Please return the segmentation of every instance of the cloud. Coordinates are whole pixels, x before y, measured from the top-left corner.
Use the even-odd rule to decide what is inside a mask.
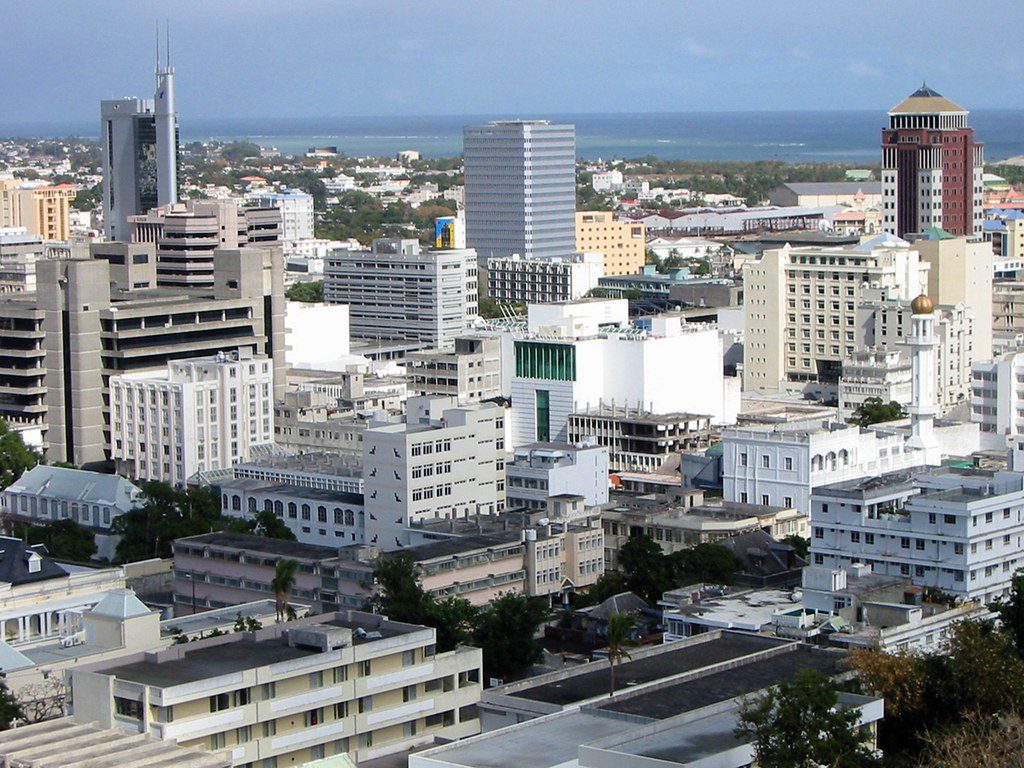
[[[716,48],[692,39],[681,42],[680,47],[683,52],[695,58],[704,59],[715,59],[723,57],[722,51],[718,48]]]
[[[877,67],[862,60],[856,60],[847,65],[847,71],[854,76],[864,78],[878,78],[883,76],[882,70]]]

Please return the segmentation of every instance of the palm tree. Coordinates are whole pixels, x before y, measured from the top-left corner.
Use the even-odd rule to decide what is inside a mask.
[[[270,584],[275,596],[275,604],[278,624],[287,617],[289,607],[288,596],[295,584],[295,575],[298,565],[296,561],[287,559],[277,561],[274,578]]]
[[[635,644],[629,636],[634,626],[634,618],[627,614],[618,613],[613,615],[609,618],[606,637],[608,658],[610,663],[610,695],[614,694],[616,686],[615,675],[615,666],[623,660],[632,658],[626,648]]]

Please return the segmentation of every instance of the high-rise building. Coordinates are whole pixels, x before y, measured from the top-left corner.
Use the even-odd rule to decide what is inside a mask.
[[[645,263],[646,254],[645,224],[631,221],[617,221],[611,211],[589,211],[576,213],[576,246],[580,252],[600,252],[603,256],[604,276],[609,277],[623,275],[631,275],[640,273]]]
[[[291,189],[292,190],[273,191],[265,190],[253,192],[247,196],[247,200],[261,208],[275,208],[281,211],[282,221],[282,239],[287,240],[301,240],[314,238],[314,201],[312,195],[302,191]]]
[[[111,286],[145,282],[145,267],[152,277],[155,265],[134,262],[151,254],[150,244],[100,244],[103,252],[90,259],[44,259],[37,262],[37,292],[11,294],[0,299],[0,360],[8,371],[5,395],[0,400],[0,416],[11,424],[44,428],[46,456],[50,461],[68,461],[87,468],[102,468],[109,461],[109,378],[119,373],[164,367],[169,360],[207,356],[225,349],[245,348],[273,358],[275,397],[284,397],[284,364],[283,281],[280,252],[267,248],[224,249],[215,255],[215,287],[209,291],[123,290]]]
[[[573,125],[556,125],[544,120],[527,121],[499,121],[464,128],[465,201],[467,244],[476,250],[482,264],[491,257],[524,256],[566,256],[576,250],[575,211],[575,130]]]
[[[69,184],[34,186],[30,183],[14,179],[0,182],[0,227],[23,227],[31,234],[38,235],[44,240],[67,240],[70,236],[70,204],[76,195],[75,188]]]
[[[103,160],[103,194],[104,232],[108,240],[128,240],[132,231],[127,217],[144,213],[156,206],[174,204],[177,200],[178,127],[174,103],[173,86],[174,71],[169,62],[169,50],[166,63],[161,67],[157,51],[156,90],[153,99],[126,98],[101,101],[101,136]]]
[[[924,85],[916,91],[889,111],[889,126],[883,130],[882,149],[883,224],[885,231],[902,237],[908,233],[921,232],[934,226],[956,235],[979,235],[982,229],[983,145],[974,141],[974,130],[967,125],[968,111]]]

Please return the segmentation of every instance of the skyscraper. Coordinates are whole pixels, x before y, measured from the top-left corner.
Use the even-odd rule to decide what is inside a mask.
[[[159,47],[157,52],[156,87],[154,98],[149,100],[132,97],[101,101],[101,133],[104,167],[103,188],[104,231],[108,240],[128,240],[132,231],[127,217],[144,213],[159,205],[168,205],[177,201],[178,124],[174,107],[173,78],[168,42],[167,58],[164,66],[160,64]]]
[[[982,225],[983,144],[975,142],[973,129],[967,125],[968,111],[942,96],[925,84],[890,111],[888,128],[882,130],[882,167],[884,227],[887,232],[900,236],[937,227],[955,235],[972,235],[980,233]]]
[[[575,217],[575,131],[573,125],[556,125],[540,121],[498,121],[464,128],[465,200],[467,245],[476,250],[482,264],[490,257],[506,257],[517,253],[525,257],[567,256],[576,250]]]

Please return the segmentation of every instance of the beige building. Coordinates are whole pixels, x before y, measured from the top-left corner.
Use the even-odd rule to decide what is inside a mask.
[[[927,294],[938,307],[963,305],[970,317],[972,356],[975,361],[992,359],[993,309],[993,258],[992,244],[986,241],[955,237],[939,230],[931,230],[925,237],[913,239],[913,247],[919,252],[922,262],[929,265]]]
[[[866,287],[879,289],[887,298],[910,300],[927,289],[929,265],[904,240],[881,234],[852,247],[786,247],[764,251],[760,259],[746,263],[743,270],[745,301],[745,389],[760,391],[806,390],[834,397],[844,357],[854,354],[858,329],[856,311]]]
[[[234,766],[259,765],[265,768],[285,768],[344,753],[359,762],[442,740],[454,740],[480,733],[477,705],[481,696],[481,650],[470,646],[438,654],[434,629],[355,611],[316,615],[246,633],[236,633],[173,646],[163,651],[131,654],[115,661],[76,668],[71,674],[75,721],[136,732],[189,747],[205,748],[229,759]]]
[[[1004,339],[1016,337],[1024,334],[1024,282],[1008,280],[994,281],[992,288],[992,328],[994,336],[998,336]]]
[[[410,395],[440,395],[456,397],[459,403],[470,403],[500,396],[502,392],[501,341],[498,337],[465,335],[454,338],[454,350],[441,349],[421,350],[408,353],[406,357],[406,366]]]
[[[629,221],[617,221],[612,212],[576,212],[576,250],[582,252],[600,252],[604,257],[604,277],[636,274],[640,272],[645,262],[645,247],[646,237],[645,226],[641,223]]]
[[[70,236],[70,204],[76,195],[75,188],[69,184],[62,184],[54,186],[23,186],[25,182],[18,180],[0,181],[0,227],[25,227],[29,233],[38,235],[44,240],[67,240]]]

